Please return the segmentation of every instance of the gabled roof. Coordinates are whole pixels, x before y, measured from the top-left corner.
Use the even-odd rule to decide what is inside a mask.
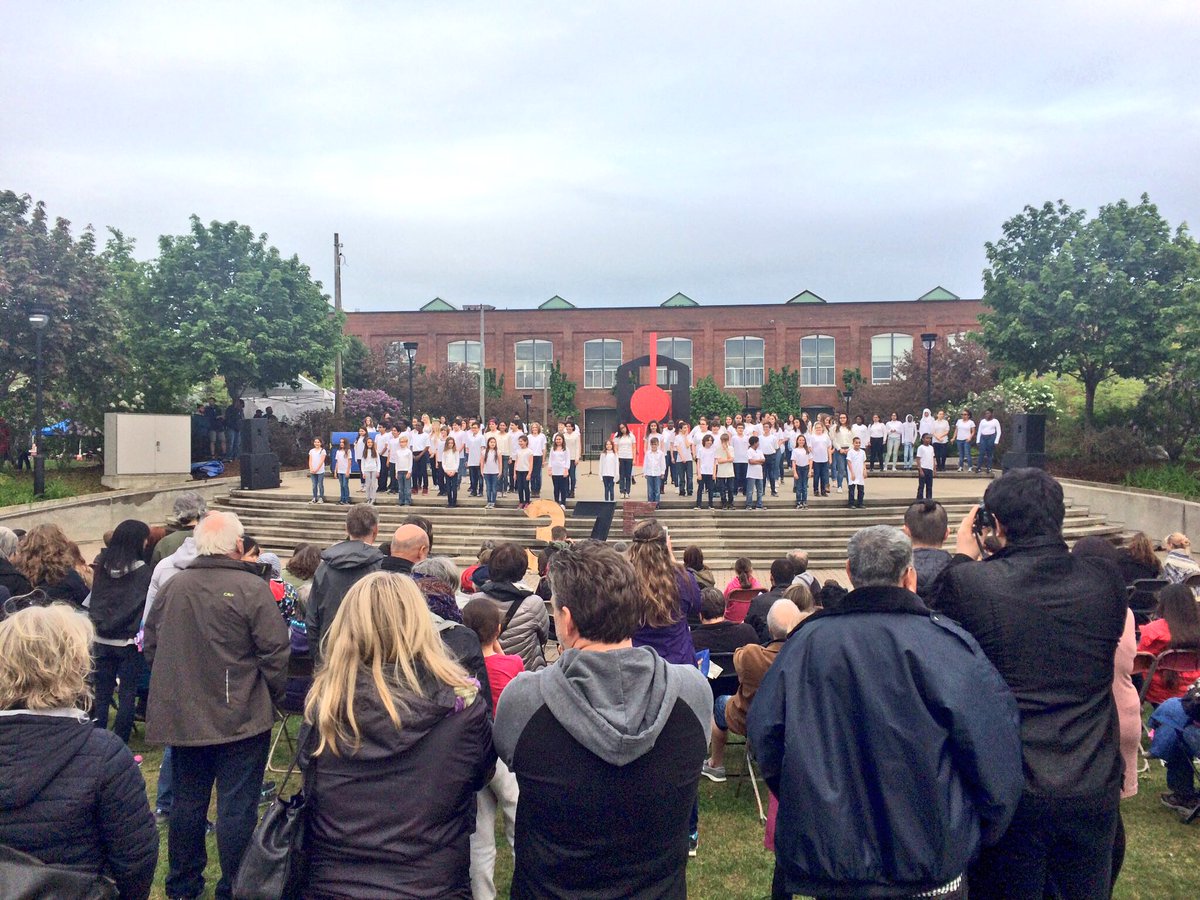
[[[682,293],[677,293],[659,305],[662,307],[696,307],[700,305],[696,301]]]
[[[456,307],[439,297],[436,297],[420,307],[420,311],[457,311]]]
[[[811,291],[807,289],[785,302],[789,304],[826,303],[828,301]]]
[[[929,301],[958,300],[962,298],[939,285],[918,298],[918,301]]]
[[[574,304],[566,300],[559,295],[555,295],[539,305],[538,309],[544,310],[551,309],[573,309],[577,307]]]

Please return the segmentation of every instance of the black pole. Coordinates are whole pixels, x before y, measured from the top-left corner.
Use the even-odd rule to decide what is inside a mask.
[[[42,497],[45,493],[44,448],[42,439],[44,426],[43,417],[42,386],[42,334],[39,328],[35,333],[36,360],[35,393],[35,439],[38,451],[34,459],[34,482],[33,493],[35,497]]]
[[[415,421],[414,397],[413,388],[414,361],[410,353],[408,361],[408,407],[410,419]]]
[[[926,407],[932,409],[931,371],[931,366],[932,344],[927,350],[927,376]]]

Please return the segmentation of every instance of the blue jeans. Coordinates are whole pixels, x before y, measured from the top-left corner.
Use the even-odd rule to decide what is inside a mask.
[[[839,451],[832,451],[833,476],[839,489],[842,487],[843,482],[848,480],[847,461],[847,456]]]
[[[662,476],[646,476],[647,490],[647,498],[649,502],[656,503],[661,499],[662,486],[663,480]]]
[[[398,505],[412,505],[412,480],[409,472],[402,471],[398,471],[396,475],[396,479],[398,487]]]
[[[890,466],[894,471],[898,457],[900,445],[900,436],[892,434],[887,437],[885,463]]]
[[[756,505],[761,508],[763,506],[764,480],[760,478],[750,478],[748,477],[745,482],[746,510]]]
[[[633,459],[620,458],[618,461],[619,465],[619,483],[621,493],[626,495],[630,493],[631,489],[633,466]]]
[[[236,459],[240,451],[240,428],[228,428],[226,431],[226,441],[227,455],[231,460]]]
[[[614,477],[610,475],[602,476],[604,495],[605,502],[615,502]]]
[[[690,496],[694,489],[694,463],[692,460],[676,462],[677,478],[680,496]]]
[[[310,474],[312,485],[312,497],[315,502],[318,498],[319,493],[319,499],[324,500],[324,473]]]
[[[532,460],[532,466],[529,479],[530,490],[533,495],[540,496],[542,487],[543,469],[543,456],[534,456]]]
[[[204,890],[204,872],[207,862],[205,842],[206,818],[214,784],[218,790],[216,836],[222,875],[216,887],[217,898],[230,898],[234,880],[257,821],[258,806],[271,735],[269,730],[258,735],[227,744],[171,748],[178,771],[174,773],[175,796],[171,811],[168,834],[169,871],[165,882],[168,896],[199,896]]]
[[[727,705],[732,698],[731,695],[721,695],[714,698],[713,713],[713,718],[716,725],[721,731],[728,731],[728,726],[726,716],[726,711]]]
[[[912,469],[914,458],[914,444],[910,442],[903,444],[904,456],[904,467],[907,469]]]
[[[496,503],[499,475],[490,473],[482,475],[486,496],[486,503],[494,505]]]
[[[965,468],[970,468],[972,461],[970,440],[957,440],[958,452],[958,468],[961,470]]]
[[[577,484],[577,464],[575,461],[571,461],[568,474],[569,482],[569,492],[570,496],[574,496]]]
[[[801,467],[797,465],[796,470],[795,486],[794,486],[797,504],[806,503],[808,498],[808,489],[809,467],[805,466]]]
[[[995,435],[981,435],[979,439],[979,466],[989,471],[992,469],[995,443]]]
[[[340,495],[339,502],[345,504],[350,503],[349,474],[337,474],[340,488]]]
[[[812,464],[814,483],[814,491],[818,493],[824,493],[828,491],[829,487],[829,462],[815,462]]]

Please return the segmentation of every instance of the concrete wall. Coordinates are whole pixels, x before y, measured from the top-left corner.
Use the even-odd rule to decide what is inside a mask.
[[[1195,543],[1200,543],[1200,503],[1183,499],[1179,496],[1099,483],[1062,479],[1065,494],[1078,505],[1085,505],[1094,512],[1104,515],[1110,522],[1122,524],[1126,529],[1143,531],[1155,543],[1170,533],[1178,531],[1189,535]]]

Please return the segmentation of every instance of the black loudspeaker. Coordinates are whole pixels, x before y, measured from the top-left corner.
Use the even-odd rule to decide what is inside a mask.
[[[1041,452],[1032,452],[1010,449],[1002,456],[1002,469],[1007,470],[1029,467],[1045,469],[1046,454]]]
[[[246,454],[264,454],[270,452],[269,439],[269,420],[265,418],[251,419],[242,420],[241,433],[241,453]]]
[[[280,472],[280,463],[277,455],[273,453],[250,453],[239,456],[240,464],[241,488],[245,490],[254,490],[276,488],[281,485]]]
[[[1007,440],[1009,457],[1015,452],[1023,452],[1037,456],[1042,456],[1044,462],[1045,438],[1045,416],[1038,414],[1014,414],[1010,425],[1011,437]]]

